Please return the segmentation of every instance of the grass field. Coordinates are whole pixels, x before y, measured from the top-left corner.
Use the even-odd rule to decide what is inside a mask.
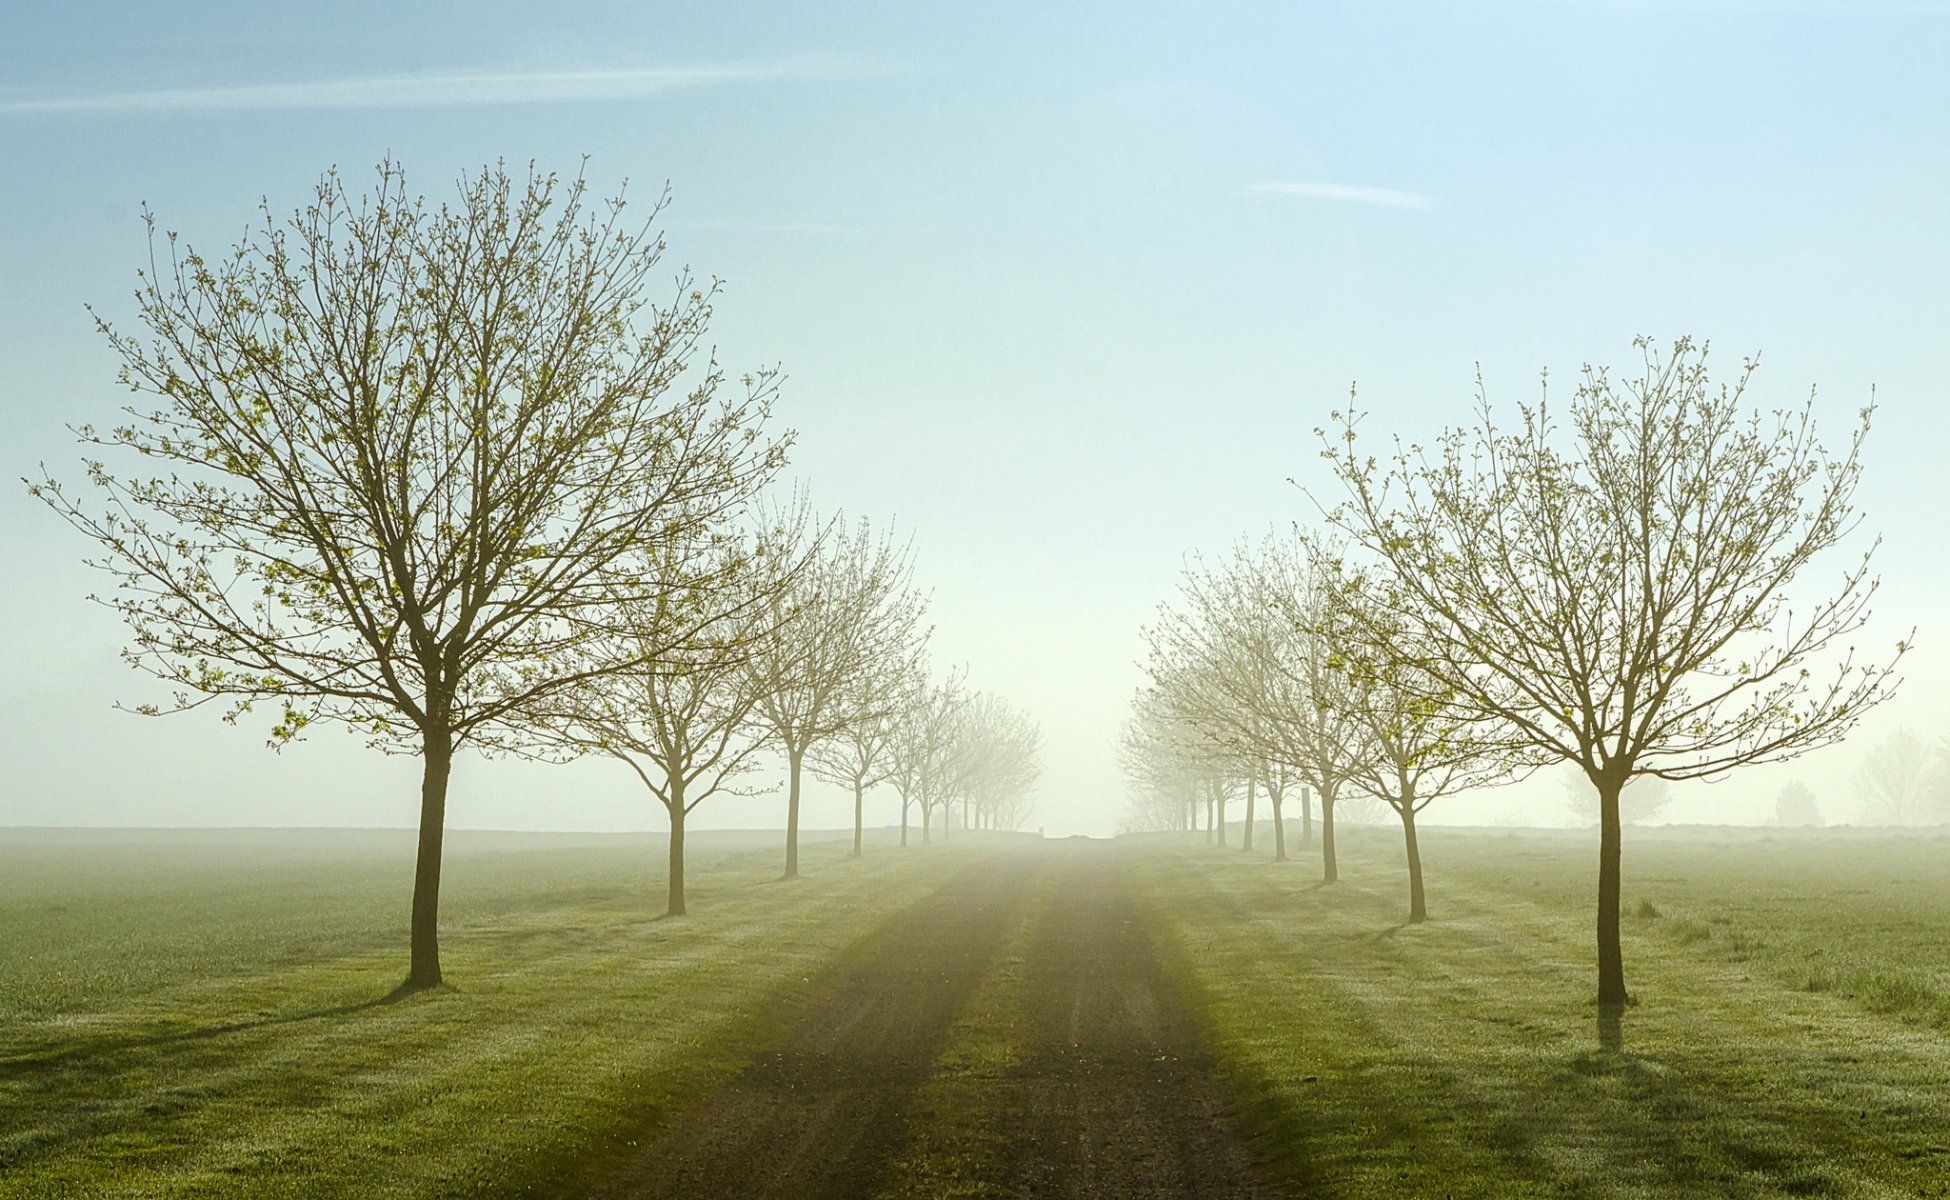
[[[1592,936],[1596,835],[1425,830],[1432,923],[1408,926],[1397,835],[1378,829],[1350,831],[1343,844],[1342,883],[1323,888],[1311,854],[1280,865],[1230,852],[1157,843],[1131,857],[1130,874],[1162,952],[1205,1021],[1217,1056],[1257,1135],[1294,1189],[1310,1196],[1633,1197],[1950,1196],[1950,838],[1939,832],[1897,836],[1838,831],[1627,830],[1625,970],[1638,1004],[1625,1016],[1622,1053],[1598,1050]]]
[[[731,1073],[820,993],[822,969],[871,940],[874,933],[982,856],[874,847],[862,862],[846,862],[841,841],[809,841],[800,882],[780,885],[777,835],[692,835],[692,917],[662,921],[661,838],[453,834],[443,900],[443,956],[450,987],[387,1004],[383,999],[404,975],[411,833],[328,831],[157,832],[0,830],[0,1197],[150,1196],[355,1197],[572,1194],[680,1102]]]

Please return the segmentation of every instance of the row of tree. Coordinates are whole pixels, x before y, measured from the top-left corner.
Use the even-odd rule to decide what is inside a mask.
[[[582,181],[492,167],[461,181],[456,202],[428,203],[388,161],[370,193],[356,194],[328,173],[308,205],[284,221],[269,211],[224,257],[209,260],[150,223],[151,256],[134,295],[141,335],[97,321],[136,400],[110,428],[75,431],[124,465],[86,459],[88,487],[72,493],[44,470],[29,489],[95,542],[114,589],[99,596],[132,630],[129,663],[173,685],[173,703],[138,707],[150,714],[224,703],[230,722],[268,706],[274,747],[323,722],[348,726],[382,751],[420,755],[423,765],[408,988],[439,984],[438,903],[450,765],[465,749],[559,760],[595,753],[627,763],[670,815],[670,911],[683,912],[684,821],[709,795],[748,788],[756,755],[776,751],[787,771],[786,877],[797,875],[801,775],[806,768],[854,787],[857,854],[864,791],[892,780],[923,819],[962,804],[964,821],[1006,824],[1023,818],[1037,760],[1035,727],[997,700],[925,681],[924,599],[911,586],[908,547],[860,522],[816,518],[806,501],[769,502],[795,435],[775,422],[776,369],[729,379],[704,343],[718,287],[678,270],[665,300],[652,295],[666,249],[656,227],[667,196],[636,220],[623,196],[594,203]]]
[[[1334,808],[1344,793],[1360,792],[1392,808],[1404,831],[1412,921],[1427,916],[1415,819],[1438,798],[1565,763],[1584,777],[1599,826],[1597,936],[1598,1002],[1612,1017],[1627,1000],[1619,935],[1622,806],[1627,793],[1795,756],[1838,741],[1870,707],[1893,692],[1905,640],[1885,659],[1862,661],[1853,644],[1877,587],[1867,548],[1827,587],[1807,588],[1796,576],[1858,529],[1853,500],[1871,408],[1839,455],[1816,440],[1811,406],[1761,415],[1744,402],[1754,360],[1730,387],[1709,381],[1706,348],[1683,338],[1665,355],[1640,338],[1642,369],[1623,381],[1587,366],[1561,420],[1548,398],[1519,408],[1514,428],[1498,425],[1479,376],[1475,425],[1446,431],[1431,449],[1397,442],[1383,459],[1360,449],[1358,412],[1337,413],[1318,437],[1342,494],[1319,505],[1322,522],[1237,546],[1221,561],[1190,560],[1177,599],[1146,632],[1149,677],[1122,739],[1126,770],[1148,812],[1192,815],[1201,799],[1217,813],[1236,790],[1267,792],[1280,838],[1282,800],[1298,782],[1319,798],[1324,879],[1335,880]]]

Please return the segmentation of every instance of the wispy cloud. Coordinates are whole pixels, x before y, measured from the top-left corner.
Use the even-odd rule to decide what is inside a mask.
[[[1418,193],[1378,187],[1312,182],[1261,182],[1248,185],[1248,192],[1284,195],[1388,207],[1420,209],[1432,205],[1432,198]]]
[[[808,221],[759,221],[705,220],[687,224],[683,227],[702,231],[759,234],[764,235],[801,235],[831,237],[856,237],[866,235],[869,231],[862,226]]]
[[[0,116],[160,114],[191,112],[320,109],[378,109],[495,104],[528,104],[647,98],[685,90],[774,81],[835,79],[868,73],[858,68],[831,64],[783,63],[734,64],[613,70],[445,72],[277,83],[70,94],[0,94]]]

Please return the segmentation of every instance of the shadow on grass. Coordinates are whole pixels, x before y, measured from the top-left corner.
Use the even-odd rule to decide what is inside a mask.
[[[440,985],[428,986],[406,981],[378,998],[286,1015],[231,1022],[129,1038],[112,1038],[71,1046],[59,1050],[0,1058],[0,1081],[18,1079],[38,1071],[129,1051],[197,1042],[230,1035],[345,1016],[396,1004],[419,994],[447,989]]]

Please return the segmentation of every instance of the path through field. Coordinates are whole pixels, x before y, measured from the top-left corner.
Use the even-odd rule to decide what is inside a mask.
[[[862,1197],[903,1194],[1069,1197],[1259,1197],[1242,1140],[1230,1125],[1192,1024],[1173,998],[1128,895],[1118,861],[1106,845],[1073,844],[1000,860],[956,881],[848,965],[830,999],[809,1013],[780,1046],[688,1111],[628,1163],[604,1194],[616,1197]],[[943,1050],[985,1002],[1017,1012],[997,1055],[1005,1065],[979,1083],[942,1090]],[[943,1119],[985,1135],[960,1141],[952,1164],[928,1161]]]

